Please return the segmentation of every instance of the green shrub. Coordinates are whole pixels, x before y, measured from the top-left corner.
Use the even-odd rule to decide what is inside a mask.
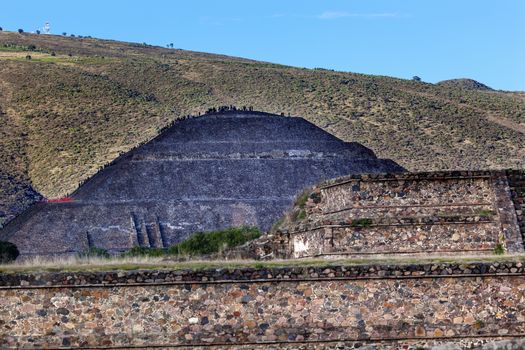
[[[310,190],[308,189],[306,189],[298,196],[295,202],[295,206],[297,206],[302,209],[305,207],[306,203],[308,200],[310,194]]]
[[[267,267],[267,265],[265,265],[265,264],[261,262],[258,262],[254,264],[254,267],[257,269],[263,269]]]
[[[498,255],[502,255],[506,252],[505,251],[504,247],[502,243],[498,243],[495,247],[494,250],[494,254]]]
[[[192,256],[207,255],[219,252],[224,249],[241,245],[249,241],[260,237],[261,233],[256,227],[240,227],[236,228],[229,228],[221,231],[201,232],[195,233],[185,240],[168,248],[154,248],[136,246],[121,255],[125,256],[147,256],[151,257],[174,256]]]
[[[198,232],[194,234],[184,241],[168,248],[168,254],[173,255],[187,255],[191,256],[200,255],[206,255],[219,252],[224,249],[241,245],[249,241],[260,237],[261,233],[257,227],[240,227],[238,228],[230,228],[222,231]]]
[[[16,245],[10,242],[4,241],[0,241],[0,263],[5,264],[3,263],[8,263],[14,261],[19,255],[19,251]]]
[[[296,218],[298,219],[296,220],[304,220],[306,217],[306,211],[303,209],[299,211]]]
[[[361,219],[356,219],[352,220],[351,225],[351,226],[356,227],[369,227],[373,224],[372,219],[366,218],[359,218]]]
[[[491,210],[485,209],[478,211],[478,215],[481,217],[490,217],[494,215],[494,212]]]
[[[90,247],[89,249],[85,251],[78,254],[79,257],[84,258],[94,257],[105,258],[110,258],[110,254],[105,249],[94,247]]]

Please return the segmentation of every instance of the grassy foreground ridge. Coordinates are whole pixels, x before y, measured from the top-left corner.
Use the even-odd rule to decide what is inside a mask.
[[[177,261],[159,257],[143,256],[121,256],[113,258],[89,257],[76,257],[45,259],[37,258],[8,264],[0,265],[0,273],[62,272],[80,272],[150,270],[196,270],[219,269],[255,268],[259,269],[277,267],[301,267],[375,265],[406,265],[451,263],[455,264],[525,262],[525,256],[519,255],[468,256],[456,256],[428,257],[384,257],[333,259],[328,260],[324,258],[277,260],[262,261],[254,260],[199,260]]]
[[[374,150],[379,157],[390,158],[412,171],[425,170],[503,168],[525,168],[525,93],[493,91],[470,81],[455,81],[437,85],[401,79],[316,69],[304,69],[239,58],[106,40],[0,32],[0,225],[40,198],[37,192],[47,197],[58,197],[74,191],[79,182],[96,173],[99,168],[130,148],[155,136],[162,127],[180,116],[202,113],[210,107],[222,105],[252,106],[256,110],[303,117],[346,141],[357,141]]]

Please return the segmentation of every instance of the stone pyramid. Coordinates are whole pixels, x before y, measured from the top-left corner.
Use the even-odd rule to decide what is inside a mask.
[[[403,168],[390,160],[378,159],[371,150],[357,143],[344,142],[302,118],[286,117],[258,112],[245,112],[237,111],[202,116],[179,121],[151,141],[121,156],[82,185],[71,196],[71,200],[57,203],[38,203],[11,222],[0,233],[0,239],[15,242],[23,256],[40,255],[68,255],[95,247],[115,252],[126,250],[136,245],[150,247],[167,247],[184,239],[195,232],[221,229],[233,226],[253,225],[267,231],[292,203],[295,196],[304,188],[323,180],[349,174],[387,172],[403,172]]]

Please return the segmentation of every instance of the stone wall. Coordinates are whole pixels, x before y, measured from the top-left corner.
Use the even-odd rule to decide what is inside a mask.
[[[507,253],[518,253],[524,250],[520,224],[523,229],[523,179],[519,172],[490,171],[447,172],[353,175],[327,181],[312,189],[306,201],[295,207],[292,220],[273,236],[273,250],[281,257],[304,257],[329,255],[420,254],[491,254],[503,248]],[[508,186],[511,179],[513,187]]]
[[[522,262],[500,262],[498,263],[340,266],[334,267],[254,268],[193,271],[150,271],[91,273],[0,274],[0,344],[3,348],[78,347],[96,346],[105,348],[133,346],[211,346],[240,349],[301,348],[338,348],[333,343],[356,344],[380,344],[382,348],[396,348],[400,344],[432,345],[449,341],[466,344],[478,341],[525,337],[525,274]]]
[[[523,236],[525,236],[525,171],[519,171],[516,170],[512,171],[508,171],[509,176],[508,177],[513,200],[519,225]]]

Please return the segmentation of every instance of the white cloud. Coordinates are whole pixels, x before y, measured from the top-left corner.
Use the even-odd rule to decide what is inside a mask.
[[[356,17],[365,18],[384,18],[391,17],[389,18],[398,17],[407,17],[407,15],[403,14],[387,12],[383,13],[353,13],[349,12],[331,11],[326,11],[319,15],[315,17],[319,18],[317,19],[330,20],[342,18]]]

